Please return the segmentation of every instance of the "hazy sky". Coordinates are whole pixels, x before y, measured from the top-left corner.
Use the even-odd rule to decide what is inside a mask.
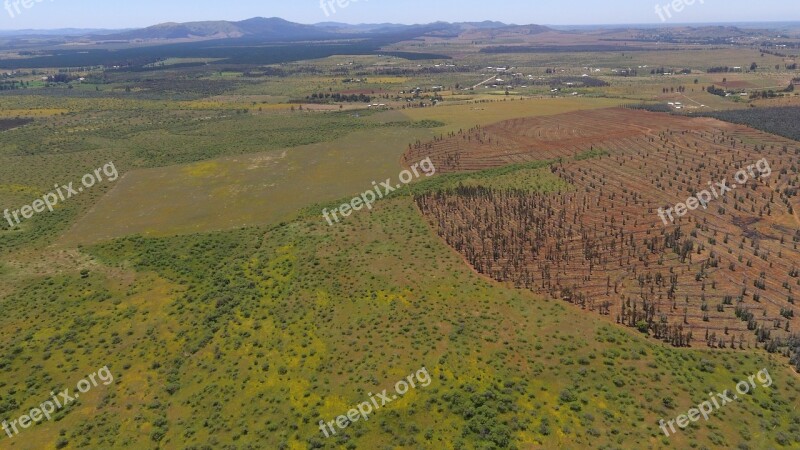
[[[169,21],[179,22],[217,19],[238,20],[257,16],[282,18],[303,23],[330,21],[350,23],[427,23],[439,20],[452,22],[493,20],[521,24],[544,24],[561,25],[643,23],[663,23],[656,13],[656,5],[666,6],[672,0],[502,0],[486,1],[464,0],[350,0],[346,8],[339,7],[336,2],[346,0],[322,0],[334,4],[323,10],[319,0],[40,0],[1,0],[0,29],[97,28],[122,28],[141,27]],[[661,13],[668,23],[766,21],[800,21],[800,0],[675,0],[694,3],[671,16]]]

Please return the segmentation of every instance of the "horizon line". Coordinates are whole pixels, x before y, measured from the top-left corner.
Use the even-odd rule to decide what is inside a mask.
[[[800,24],[800,19],[794,20],[763,20],[707,22],[639,22],[617,23],[587,23],[583,24],[569,23],[560,24],[554,23],[533,23],[521,24],[507,23],[500,20],[494,20],[488,19],[480,21],[472,21],[468,20],[452,22],[443,20],[437,20],[425,23],[377,22],[367,22],[353,23],[334,21],[324,21],[312,23],[295,22],[278,17],[271,17],[255,16],[245,19],[236,20],[222,19],[196,20],[184,22],[167,21],[144,26],[135,26],[124,28],[105,28],[66,26],[54,28],[32,28],[10,29],[0,28],[0,32],[25,32],[38,31],[43,32],[65,30],[119,31],[137,30],[165,24],[179,24],[213,22],[228,22],[233,23],[257,18],[272,19],[278,19],[297,24],[311,26],[329,23],[333,23],[351,26],[385,25],[418,26],[440,23],[456,24],[461,23],[474,23],[497,22],[507,26],[534,26],[557,27],[609,27],[630,26],[669,27],[699,25],[726,25],[755,24]]]

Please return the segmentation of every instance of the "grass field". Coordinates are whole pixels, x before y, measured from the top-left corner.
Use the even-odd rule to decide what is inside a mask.
[[[216,230],[275,223],[289,219],[303,206],[356,195],[371,188],[371,182],[397,176],[399,159],[406,147],[406,140],[430,139],[431,130],[399,127],[384,130],[358,131],[334,141],[269,152],[210,160],[190,165],[141,170],[128,173],[115,189],[74,225],[59,242],[66,245],[91,242],[133,234],[164,236],[170,234]],[[387,146],[387,141],[396,143]]]
[[[323,203],[358,194],[370,188],[372,182],[396,177],[400,169],[397,164],[408,145],[418,140],[428,140],[436,134],[492,122],[498,119],[540,115],[605,106],[616,103],[609,100],[533,99],[532,100],[451,106],[380,113],[364,118],[366,131],[357,131],[333,141],[281,150],[205,161],[194,165],[143,170],[127,173],[110,194],[97,204],[69,230],[59,242],[65,246],[134,234],[163,236],[178,233],[197,232],[276,223],[291,218],[295,211],[310,204]],[[377,126],[383,123],[404,123],[424,120],[440,120],[446,125],[437,129]]]
[[[800,418],[794,411],[800,381],[783,363],[754,352],[676,350],[584,314],[569,305],[496,284],[474,274],[426,226],[406,195],[331,229],[314,216],[265,230],[256,229],[159,239],[127,238],[87,249],[93,260],[67,273],[25,283],[6,305],[0,329],[5,345],[4,367],[13,374],[39,367],[25,378],[6,379],[13,399],[22,403],[53,386],[70,385],[101,361],[115,373],[115,383],[90,395],[58,421],[31,429],[10,448],[29,449],[52,445],[60,436],[73,445],[123,449],[134,442],[157,441],[164,447],[254,445],[276,448],[337,448],[341,446],[469,448],[554,448],[591,445],[595,448],[684,448],[692,443],[707,448],[742,445],[755,449],[771,447],[777,437],[791,439]],[[670,439],[661,434],[656,421],[676,417],[711,392],[725,389],[765,367],[775,382]],[[334,417],[424,365],[434,380],[374,414],[370,421],[352,424],[347,434],[325,440],[316,422]],[[16,323],[30,319],[34,311],[39,320],[23,334],[16,333]],[[90,412],[97,404],[104,404],[102,417]],[[86,279],[77,273],[83,266],[90,271]]]
[[[573,111],[618,106],[621,102],[615,99],[583,99],[570,98],[510,100],[502,97],[493,102],[407,110],[403,113],[415,121],[424,120],[435,120],[445,122],[447,131],[456,131],[460,129],[467,129],[477,125],[486,125],[504,120],[521,117],[530,117],[552,115]]]

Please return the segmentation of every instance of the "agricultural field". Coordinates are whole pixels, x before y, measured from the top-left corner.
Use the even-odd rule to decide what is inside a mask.
[[[800,132],[796,125],[796,119],[800,113],[800,107],[796,106],[777,106],[769,108],[764,108],[718,112],[709,113],[709,116],[714,117],[729,122],[746,125],[760,130],[786,137],[795,141],[800,141]]]
[[[799,26],[697,26],[556,28],[486,22],[351,26],[333,21],[312,26],[258,17],[240,22],[165,23],[142,29],[0,38],[0,382],[0,424],[36,422],[15,432],[0,431],[0,450],[69,449],[292,450],[697,449],[778,450],[800,448],[800,340],[797,305],[800,289],[800,115]],[[668,424],[749,378],[750,390],[701,420],[667,433]],[[41,421],[32,410],[90,377],[96,384]],[[374,400],[369,414],[338,420]],[[399,379],[413,386],[397,392]]]
[[[713,347],[780,346],[791,333],[795,295],[799,283],[798,148],[792,141],[705,119],[673,118],[663,114],[611,109],[497,123],[407,151],[406,162],[429,156],[440,172],[478,170],[536,160],[558,160],[551,171],[574,192],[560,188],[554,195],[532,195],[517,187],[465,186],[416,197],[417,204],[448,243],[460,251],[478,272],[615,318],[616,322],[633,327],[678,346],[692,346],[697,340]],[[667,213],[667,208],[704,190],[698,210],[683,219]],[[596,157],[580,157],[582,152],[597,151]],[[731,180],[716,191],[718,180]]]

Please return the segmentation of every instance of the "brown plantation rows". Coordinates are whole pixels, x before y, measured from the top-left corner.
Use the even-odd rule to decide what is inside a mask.
[[[478,272],[613,317],[619,323],[649,331],[654,336],[678,346],[704,343],[716,347],[776,346],[776,340],[799,331],[794,313],[800,290],[800,229],[798,187],[799,143],[714,119],[696,119],[639,111],[612,109],[509,121],[448,136],[428,144],[412,146],[404,157],[415,162],[430,155],[439,172],[483,169],[519,162],[558,158],[564,159],[550,168],[554,174],[574,186],[573,191],[545,194],[515,190],[500,190],[471,186],[417,195],[416,204],[447,243],[461,253]],[[688,214],[665,227],[656,210],[685,202],[694,192],[708,188],[708,182],[732,182],[735,172],[765,157],[769,164],[771,176],[752,180]],[[591,149],[607,151],[605,155],[579,161],[572,157]]]
[[[404,163],[411,164],[430,156],[438,172],[454,172],[486,169],[510,164],[574,156],[591,149],[592,145],[628,137],[638,137],[672,129],[691,130],[704,130],[716,125],[732,130],[736,126],[712,119],[692,119],[666,116],[645,111],[613,108],[601,110],[582,111],[559,115],[509,120],[484,127],[479,126],[466,131],[460,131],[424,144],[418,142],[410,146],[404,156]]]

